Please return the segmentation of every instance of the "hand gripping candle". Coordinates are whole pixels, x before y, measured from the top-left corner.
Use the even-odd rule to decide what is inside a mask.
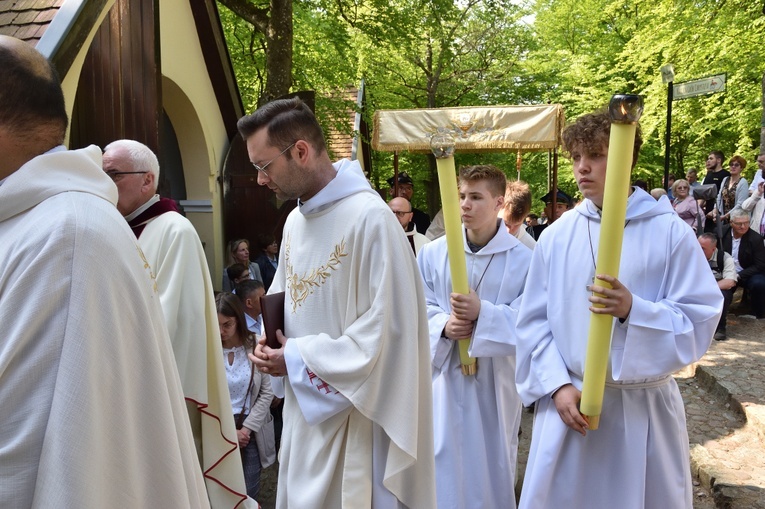
[[[642,97],[635,95],[614,95],[609,104],[609,112],[611,124],[601,222],[596,268],[596,275],[608,275],[618,278],[633,155],[634,142],[638,120],[642,114],[643,104]],[[589,333],[584,372],[580,411],[588,421],[590,430],[598,429],[602,406],[609,356],[614,317],[610,315],[591,313]],[[610,284],[596,278],[593,284],[610,289]],[[595,303],[594,307],[604,307]]]
[[[436,159],[439,184],[443,211],[445,232],[452,284],[452,289],[454,293],[469,294],[469,288],[459,208],[459,194],[456,183],[454,156],[455,139],[448,133],[437,133],[432,136],[430,141],[431,149]],[[470,357],[468,353],[470,338],[465,338],[457,341],[463,375],[475,375],[477,368],[477,360]]]

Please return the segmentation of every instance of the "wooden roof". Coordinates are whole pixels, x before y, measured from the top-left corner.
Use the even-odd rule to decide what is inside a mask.
[[[0,0],[0,34],[12,36],[36,45],[61,6],[64,0]]]
[[[327,142],[328,148],[334,159],[351,158],[353,146],[353,132],[356,115],[356,108],[350,107],[341,112],[338,112],[337,117],[331,119],[332,122],[343,126],[345,130],[334,126],[329,129],[327,135]],[[358,93],[358,89],[352,86],[341,93],[340,97],[346,101],[353,104],[357,103]]]
[[[369,131],[367,124],[362,114],[366,107],[365,92],[365,85],[363,79],[360,88],[348,87],[338,92],[335,97],[338,97],[344,101],[346,107],[329,114],[327,129],[325,135],[329,152],[332,159],[337,160],[344,158],[351,159],[363,159],[362,165],[367,173],[371,170],[371,164],[370,151],[368,147]]]

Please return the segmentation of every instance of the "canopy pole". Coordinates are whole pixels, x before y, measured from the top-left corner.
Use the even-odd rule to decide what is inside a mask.
[[[398,197],[398,190],[399,162],[398,151],[394,151],[394,159],[393,163],[394,167],[394,178],[393,197]]]

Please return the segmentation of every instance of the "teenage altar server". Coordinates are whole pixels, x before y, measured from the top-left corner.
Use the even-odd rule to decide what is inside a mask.
[[[607,113],[584,115],[564,131],[564,145],[572,160],[574,175],[585,201],[551,225],[536,243],[517,322],[518,351],[517,380],[520,395],[527,406],[537,402],[531,448],[520,503],[522,509],[574,507],[615,507],[633,509],[663,507],[692,509],[692,489],[688,439],[682,398],[671,373],[699,359],[709,346],[721,312],[722,298],[692,229],[675,214],[667,198],[657,201],[639,188],[624,189],[628,196],[619,279],[597,275],[612,284],[614,289],[593,288],[606,297],[591,296],[601,225],[602,210],[610,125]],[[586,421],[578,411],[591,312],[607,314],[615,318],[604,399],[599,429],[588,431]],[[642,141],[638,131],[634,148],[633,167]],[[604,308],[592,308],[593,303],[603,304]]]
[[[479,165],[461,169],[459,177],[460,206],[470,291],[469,295],[453,293],[446,239],[442,237],[423,247],[418,260],[425,288],[430,334],[438,508],[502,508],[515,507],[514,487],[521,402],[515,387],[515,337],[513,331],[516,315],[510,304],[522,293],[532,252],[508,232],[498,214],[503,208],[507,177],[495,166]],[[471,338],[469,354],[477,359],[477,374],[467,376],[462,374],[456,340]]]

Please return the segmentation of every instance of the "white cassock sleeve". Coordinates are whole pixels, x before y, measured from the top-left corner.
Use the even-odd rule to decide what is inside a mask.
[[[430,340],[431,362],[434,368],[440,370],[447,360],[454,345],[454,341],[445,337],[443,332],[450,315],[450,310],[445,310],[439,305],[435,293],[433,275],[434,267],[430,262],[430,255],[436,250],[429,246],[425,246],[418,256],[417,260],[424,287]]]
[[[528,406],[544,396],[549,395],[557,389],[566,384],[572,383],[566,364],[554,340],[547,316],[548,294],[549,285],[547,261],[544,255],[544,247],[538,244],[532,255],[532,259],[519,307],[519,313],[515,329],[518,338],[522,339],[517,345],[516,384],[524,405]]]
[[[311,425],[315,425],[322,422],[352,406],[351,402],[338,391],[310,371],[301,356],[298,347],[293,345],[294,342],[288,341],[285,345],[284,356],[290,383],[299,406],[307,423]],[[281,393],[284,393],[282,377]]]
[[[617,327],[613,335],[611,360],[614,380],[625,380],[649,378],[670,374],[696,361],[706,352],[718,322],[723,303],[722,295],[692,232],[688,231],[677,243],[669,258],[671,266],[665,273],[666,283],[662,286],[668,290],[656,303],[633,294],[633,302],[627,327]]]
[[[491,357],[516,355],[515,324],[517,317],[517,306],[521,302],[517,298],[512,304],[508,303],[495,304],[486,300],[482,300],[479,315],[476,322],[469,350],[470,357]]]

